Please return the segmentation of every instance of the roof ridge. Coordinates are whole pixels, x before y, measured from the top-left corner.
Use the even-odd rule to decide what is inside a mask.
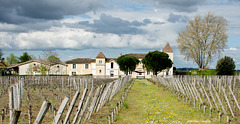
[[[165,47],[164,46],[163,52],[169,53],[173,53],[173,51],[168,41]]]
[[[96,57],[97,58],[106,58],[102,51],[100,49],[100,51]]]

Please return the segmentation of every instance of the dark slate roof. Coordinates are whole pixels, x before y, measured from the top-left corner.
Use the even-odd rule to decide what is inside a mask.
[[[77,58],[72,60],[66,61],[67,64],[72,63],[90,63],[95,62],[95,59],[85,58]]]
[[[173,51],[169,43],[167,41],[167,43],[164,49],[163,48],[163,52],[168,53],[173,53]]]
[[[141,59],[145,57],[145,55],[148,55],[145,53],[129,53],[127,54],[135,57],[139,59]]]
[[[97,54],[96,58],[106,58],[104,54],[103,54],[101,50],[98,55]]]

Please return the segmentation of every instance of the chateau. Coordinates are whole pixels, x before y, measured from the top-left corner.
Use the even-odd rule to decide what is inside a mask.
[[[66,61],[67,67],[67,74],[70,75],[92,75],[95,77],[111,77],[115,78],[126,75],[119,69],[119,66],[116,61],[118,59],[116,58],[108,58],[104,55],[102,51],[100,51],[96,57],[95,59],[89,58],[77,58],[72,60]],[[128,54],[134,56],[140,60],[140,63],[136,66],[136,70],[134,72],[130,72],[133,78],[150,78],[153,73],[151,72],[149,72],[144,69],[143,70],[143,65],[141,61],[147,53],[130,53]],[[167,43],[162,52],[163,52],[167,53],[172,61],[173,61],[173,51],[170,45]],[[173,68],[172,66],[169,70],[165,70],[158,74],[161,75],[173,75]],[[121,56],[121,54],[118,55]]]
[[[48,75],[71,75],[69,76],[76,75],[91,75],[95,77],[105,77],[118,78],[118,77],[126,75],[125,73],[120,70],[119,66],[116,62],[117,58],[107,58],[101,50],[96,57],[94,58],[96,59],[88,58],[78,58],[64,62],[52,63],[40,60],[32,60],[7,67],[0,63],[0,69],[7,69],[12,73],[10,74],[25,75],[41,75],[41,72],[39,72],[39,68],[40,70],[42,65],[46,65],[46,68],[48,68],[48,72],[44,72]],[[149,72],[144,69],[143,70],[143,65],[141,61],[147,53],[128,53],[128,55],[134,56],[140,60],[140,62],[136,67],[135,71],[128,74],[132,75],[132,78],[151,78],[152,72]],[[163,50],[160,51],[167,53],[172,61],[173,61],[173,51],[169,43],[167,43]],[[164,70],[157,75],[173,75],[173,67],[169,68],[171,69],[165,70]],[[121,55],[120,53],[118,57],[122,56]]]

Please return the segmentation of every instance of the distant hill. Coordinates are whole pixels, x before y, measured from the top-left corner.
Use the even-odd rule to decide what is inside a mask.
[[[177,71],[187,71],[194,70],[198,70],[198,68],[176,68]]]

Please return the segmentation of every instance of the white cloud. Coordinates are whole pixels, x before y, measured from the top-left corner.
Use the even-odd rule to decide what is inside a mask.
[[[235,51],[239,49],[235,48],[231,48],[233,47],[229,48],[229,50],[232,50]]]

